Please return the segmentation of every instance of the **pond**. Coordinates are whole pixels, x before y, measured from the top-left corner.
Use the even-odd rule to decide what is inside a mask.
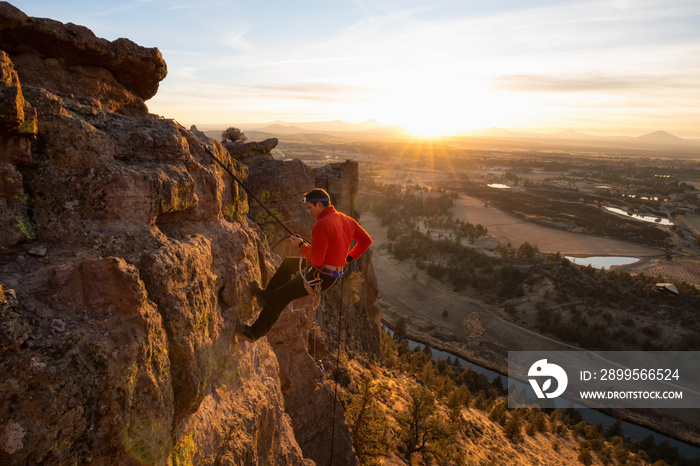
[[[510,186],[503,184],[495,183],[494,183],[486,185],[489,187],[499,189],[510,189]]]
[[[576,265],[585,266],[591,265],[591,267],[598,269],[614,267],[617,266],[631,264],[640,260],[640,258],[616,256],[602,256],[580,257],[566,256],[564,257]]]
[[[653,216],[645,216],[637,214],[630,214],[622,209],[611,207],[606,206],[605,209],[609,211],[617,214],[626,216],[634,219],[651,223],[656,223],[662,225],[668,226],[672,226],[674,224],[670,220]]]

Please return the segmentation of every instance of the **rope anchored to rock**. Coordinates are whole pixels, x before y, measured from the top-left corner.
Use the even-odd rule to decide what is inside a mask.
[[[232,170],[219,159],[209,148],[204,142],[189,130],[174,120],[172,120],[178,127],[197,141],[201,149],[205,151],[216,163],[222,167],[224,171],[236,181],[245,191],[252,198],[279,224],[291,235],[300,238],[309,245],[310,243],[306,238],[296,233],[277,216],[252,190],[246,186],[240,178],[234,174]]]

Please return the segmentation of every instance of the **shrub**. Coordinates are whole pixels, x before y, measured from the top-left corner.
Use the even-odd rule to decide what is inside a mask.
[[[229,140],[233,142],[238,141],[243,142],[247,140],[247,137],[241,129],[234,127],[230,127],[221,133],[222,140]]]

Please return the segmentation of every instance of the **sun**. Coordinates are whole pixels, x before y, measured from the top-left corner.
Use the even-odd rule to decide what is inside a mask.
[[[459,122],[454,120],[450,120],[443,117],[429,118],[424,118],[420,117],[411,119],[402,123],[401,126],[411,135],[422,138],[436,138],[455,135],[465,131],[465,128],[460,127]]]
[[[485,117],[489,112],[487,103],[483,95],[479,95],[478,91],[462,87],[458,87],[452,82],[433,83],[428,87],[420,87],[397,90],[391,106],[391,117],[387,119],[404,128],[406,132],[414,136],[424,138],[434,138],[448,136],[459,135],[475,129],[484,127]]]
[[[419,108],[415,108],[401,117],[399,124],[410,134],[417,137],[426,138],[434,138],[458,135],[479,126],[478,115],[473,115],[463,108],[457,108],[447,105],[443,105],[439,102],[434,102],[429,106],[423,106]]]
[[[477,77],[469,77],[466,71],[452,73],[444,72],[440,73],[430,67],[405,69],[400,80],[392,80],[382,83],[383,92],[377,94],[380,98],[373,102],[375,118],[400,126],[409,134],[419,138],[436,138],[448,136],[461,136],[479,129],[495,126],[510,125],[520,118],[525,107],[511,94],[492,88],[490,83]]]

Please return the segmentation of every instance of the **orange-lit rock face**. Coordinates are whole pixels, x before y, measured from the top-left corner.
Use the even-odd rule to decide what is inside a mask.
[[[153,96],[166,68],[157,49],[145,49],[125,40],[107,42],[81,27],[28,17],[4,2],[0,6],[0,62],[2,66],[0,132],[0,369],[3,375],[0,385],[0,461],[4,464],[52,463],[165,464],[169,458],[180,461],[194,449],[201,459],[226,456],[235,463],[278,458],[285,464],[305,464],[287,417],[279,383],[277,359],[266,344],[239,348],[231,333],[236,318],[252,315],[249,281],[260,276],[260,261],[270,260],[257,229],[248,224],[246,198],[201,149],[197,140],[173,122],[149,115],[143,100]],[[216,143],[212,149],[243,179],[247,171]]]
[[[154,95],[167,70],[158,50],[142,48],[125,39],[107,42],[83,27],[28,17],[7,3],[0,3],[0,64],[2,68],[0,115],[0,367],[0,463],[7,464],[55,463],[60,464],[162,464],[192,460],[212,463],[223,458],[233,464],[309,464],[308,458],[327,462],[334,396],[329,384],[319,385],[308,333],[315,318],[307,299],[288,308],[269,337],[253,345],[238,343],[233,335],[236,318],[248,319],[257,311],[249,289],[251,280],[265,281],[272,273],[276,257],[268,251],[261,227],[250,221],[248,200],[242,189],[204,152],[199,139],[175,123],[149,114],[144,101]],[[231,152],[211,139],[208,147],[239,177],[249,183],[297,229],[309,234],[313,221],[298,200],[313,185],[313,172],[300,161],[280,165],[270,154],[277,141],[250,143]],[[334,464],[356,464],[349,433],[338,402]],[[318,352],[329,349],[320,337]],[[372,335],[346,328],[345,333]],[[354,316],[344,318],[354,326]]]

